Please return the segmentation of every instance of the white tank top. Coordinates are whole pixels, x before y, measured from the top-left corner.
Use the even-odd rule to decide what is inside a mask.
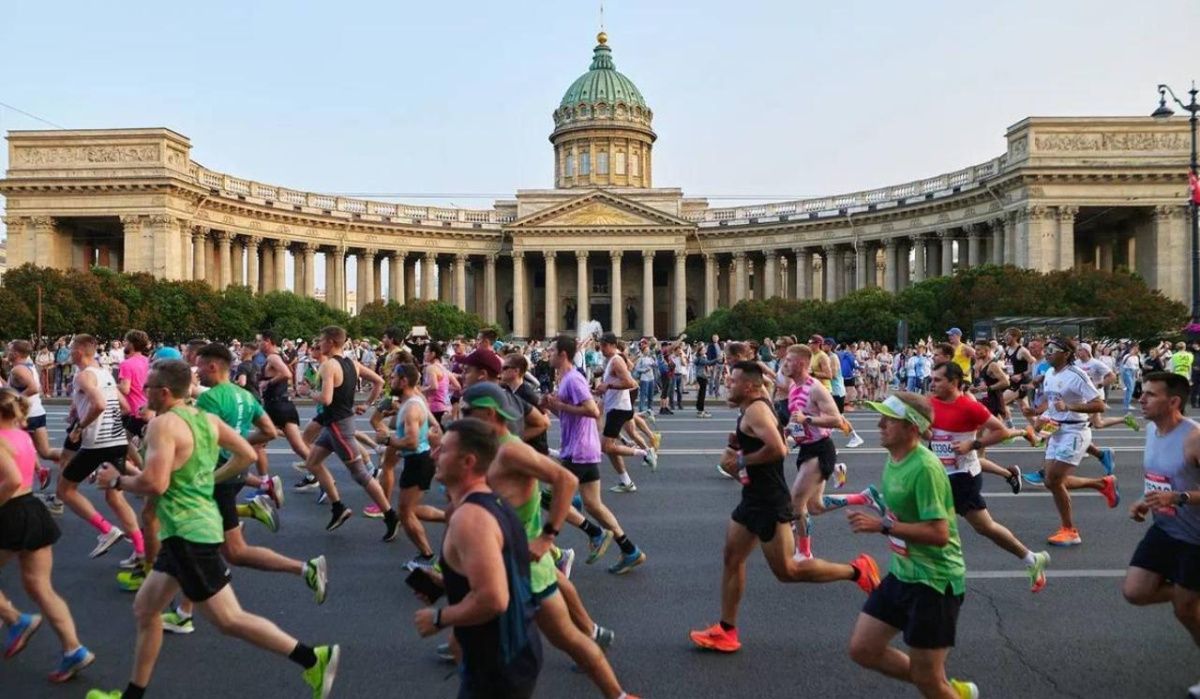
[[[114,378],[111,373],[91,365],[84,371],[91,372],[103,397],[105,404],[102,414],[82,431],[81,448],[86,449],[104,448],[128,444],[122,421],[118,389]],[[82,420],[90,411],[90,401],[86,393],[79,389],[77,376],[73,398],[73,405],[76,415]]]
[[[604,412],[606,413],[612,410],[632,410],[632,405],[628,389],[608,389],[603,396],[603,404]],[[607,384],[613,380],[613,373],[612,366],[614,361],[625,361],[621,356],[615,354],[612,358],[607,361],[602,380]]]
[[[27,417],[34,418],[46,415],[46,411],[41,400],[41,388],[39,370],[31,359],[27,359],[19,365],[26,367],[32,377],[32,386],[35,390],[35,395],[24,395],[24,391],[29,387],[22,385],[12,385],[12,387],[19,390],[23,395],[29,407]]]

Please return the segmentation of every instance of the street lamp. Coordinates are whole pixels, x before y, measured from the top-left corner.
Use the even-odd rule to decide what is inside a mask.
[[[1178,98],[1170,87],[1164,84],[1158,85],[1160,103],[1151,116],[1157,119],[1168,119],[1175,113],[1167,104],[1167,94],[1182,109],[1190,113],[1191,149],[1189,185],[1189,198],[1191,217],[1191,323],[1200,323],[1200,214],[1197,202],[1197,178],[1200,174],[1198,167],[1197,144],[1197,127],[1200,120],[1200,106],[1197,102],[1198,91],[1194,82],[1189,92],[1191,103],[1185,104]]]

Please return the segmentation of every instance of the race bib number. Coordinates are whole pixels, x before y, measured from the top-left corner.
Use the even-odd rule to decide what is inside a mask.
[[[1145,474],[1144,487],[1144,493],[1148,494],[1152,492],[1174,492],[1168,477],[1157,474],[1148,472]],[[1177,513],[1175,505],[1155,509],[1154,513],[1166,516],[1175,516]]]
[[[946,470],[947,474],[968,473],[974,473],[974,463],[978,460],[975,451],[970,452],[965,456],[958,454],[954,449],[954,445],[959,441],[968,440],[974,438],[974,433],[955,433],[938,430],[934,430],[928,446]]]

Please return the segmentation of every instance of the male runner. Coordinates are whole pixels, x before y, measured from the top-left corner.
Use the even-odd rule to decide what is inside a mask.
[[[593,393],[601,398],[604,412],[604,426],[601,438],[601,449],[608,457],[618,477],[618,483],[609,489],[612,493],[635,493],[637,488],[626,470],[624,456],[641,457],[652,471],[656,470],[658,459],[656,451],[652,448],[648,450],[624,445],[619,439],[623,428],[633,417],[633,405],[630,398],[629,389],[637,387],[637,382],[632,378],[625,360],[618,352],[618,338],[613,332],[606,332],[599,337],[600,350],[605,362],[602,381],[593,388]]]
[[[814,582],[853,581],[868,594],[880,583],[875,561],[867,554],[861,554],[849,564],[831,563],[817,558],[795,559],[790,523],[794,516],[783,469],[783,461],[787,452],[771,402],[762,393],[763,373],[756,361],[739,361],[733,367],[727,383],[729,405],[741,409],[736,428],[722,456],[722,467],[736,476],[743,486],[741,500],[732,513],[724,546],[721,591],[721,615],[719,621],[706,629],[690,631],[690,639],[699,647],[726,653],[736,652],[741,647],[736,622],[746,577],[746,562],[753,550],[757,539],[772,572],[780,582]]]
[[[963,331],[956,327],[951,327],[947,332],[948,341],[953,351],[951,360],[960,366],[963,371],[964,376],[970,380],[972,367],[972,363],[976,356],[976,350],[962,341]]]
[[[261,393],[264,410],[278,429],[282,431],[293,452],[303,460],[307,462],[310,452],[309,446],[304,442],[301,432],[299,414],[289,395],[289,389],[292,379],[292,371],[280,353],[279,336],[275,330],[267,330],[262,333],[261,349],[267,358],[260,379]],[[292,489],[302,492],[313,490],[316,486],[303,478]]]
[[[946,678],[945,662],[955,642],[957,619],[965,593],[965,565],[955,519],[952,489],[941,463],[934,453],[920,443],[934,416],[928,400],[913,393],[897,393],[880,402],[866,404],[881,415],[879,422],[881,445],[888,453],[881,482],[888,513],[882,518],[858,510],[847,515],[854,533],[881,533],[888,537],[892,551],[888,575],[868,599],[860,613],[850,640],[849,655],[857,664],[916,686],[923,696],[947,699],[978,699],[979,691],[973,683]],[[894,637],[900,632],[909,648],[908,654],[890,646]]]
[[[828,388],[832,396],[839,415],[842,416],[841,430],[848,437],[847,448],[855,448],[862,445],[864,441],[853,428],[850,422],[844,416],[846,410],[845,399],[846,395],[845,378],[842,372],[840,360],[834,350],[836,343],[835,339],[826,337],[823,341],[824,345],[824,353],[831,368],[831,379]]]
[[[580,491],[586,511],[606,529],[610,530],[622,553],[621,559],[607,570],[611,573],[622,575],[645,562],[646,556],[626,535],[617,519],[601,500],[599,465],[601,454],[597,424],[600,413],[583,374],[575,368],[573,360],[577,349],[576,339],[560,335],[549,350],[553,352],[552,363],[560,375],[558,392],[545,396],[545,406],[561,419],[561,443],[560,452],[562,464],[578,478]],[[605,535],[601,534],[590,537],[594,545],[587,560],[589,565],[603,554]]]
[[[1089,488],[1101,491],[1111,509],[1119,505],[1119,493],[1115,474],[1100,478],[1084,478],[1073,475],[1091,443],[1091,431],[1088,421],[1088,413],[1102,413],[1107,408],[1100,393],[1085,373],[1071,363],[1075,348],[1073,340],[1054,338],[1045,343],[1045,352],[1050,365],[1042,384],[1042,404],[1037,411],[1041,415],[1038,426],[1053,423],[1058,429],[1048,437],[1044,464],[1046,488],[1052,492],[1061,522],[1060,529],[1048,538],[1048,543],[1058,546],[1074,546],[1082,543],[1072,517],[1072,505],[1069,490]]]
[[[127,440],[121,420],[121,398],[112,374],[101,369],[95,361],[97,340],[88,334],[76,334],[71,342],[71,356],[75,369],[72,399],[72,409],[78,421],[68,432],[68,444],[79,447],[63,449],[74,453],[63,467],[57,488],[57,497],[77,515],[99,532],[97,545],[89,555],[94,558],[107,553],[124,535],[133,543],[134,559],[145,554],[144,540],[133,511],[120,492],[105,492],[105,501],[122,528],[116,530],[78,490],[79,484],[105,463],[110,463],[124,473],[126,460]]]
[[[413,622],[422,638],[450,626],[462,651],[460,699],[489,699],[493,697],[524,699],[533,696],[542,662],[540,636],[532,622],[537,609],[531,593],[530,551],[523,525],[511,507],[489,488],[486,478],[499,446],[492,428],[480,420],[467,418],[449,424],[437,457],[437,477],[445,486],[453,504],[453,514],[449,519],[440,556],[448,607],[418,609]]]
[[[1033,377],[1032,368],[1037,362],[1029,348],[1025,347],[1022,343],[1020,329],[1014,327],[1008,329],[1005,334],[1005,357],[1013,372],[1009,375],[1010,387],[1004,394],[1004,403],[1006,426],[1011,427],[1011,418],[1008,406],[1014,401],[1024,398],[1031,388]]]
[[[1081,342],[1076,351],[1076,365],[1087,374],[1100,393],[1102,398],[1107,399],[1108,387],[1114,385],[1118,379],[1114,370],[1093,356],[1091,344]],[[1100,429],[1123,424],[1135,430],[1141,428],[1132,414],[1119,417],[1106,418],[1096,412],[1089,416],[1091,426],[1096,429]],[[1115,467],[1115,455],[1111,448],[1099,448],[1094,445],[1089,445],[1088,453],[1101,461],[1106,473],[1111,473]]]
[[[367,470],[364,457],[355,440],[355,416],[365,411],[365,406],[355,406],[356,386],[360,373],[371,381],[373,389],[367,403],[374,404],[381,393],[382,379],[372,371],[343,356],[342,351],[346,341],[346,331],[337,325],[323,328],[319,339],[320,351],[325,358],[320,365],[321,390],[314,398],[324,409],[318,419],[322,428],[308,455],[304,467],[316,476],[331,505],[331,518],[326,527],[326,531],[334,531],[345,523],[354,513],[342,502],[334,479],[324,464],[325,459],[332,453],[336,453],[356,481],[383,512],[385,525],[384,543],[393,541],[398,534],[400,523],[397,515],[386,498],[379,484]]]
[[[1127,602],[1140,606],[1171,602],[1177,619],[1200,647],[1200,423],[1184,417],[1183,411],[1189,399],[1188,378],[1169,372],[1151,372],[1142,378],[1143,391],[1139,401],[1148,424],[1144,456],[1145,495],[1129,509],[1132,519],[1141,523],[1149,513],[1153,513],[1153,523],[1134,553],[1124,581],[1123,592]],[[1189,689],[1190,699],[1200,698],[1200,682]]]
[[[145,385],[149,405],[156,415],[147,428],[145,470],[135,476],[123,476],[118,469],[106,464],[98,474],[98,484],[107,491],[128,491],[156,499],[161,551],[133,603],[138,632],[131,680],[124,691],[90,690],[87,699],[141,699],[147,689],[162,643],[161,611],[179,591],[196,604],[219,631],[288,658],[304,668],[303,678],[318,699],[328,696],[336,674],[340,653],[338,645],[313,647],[299,643],[268,620],[242,610],[230,584],[230,574],[217,550],[223,542],[222,517],[213,498],[215,468],[220,447],[232,454],[225,468],[230,472],[242,471],[255,459],[254,447],[218,418],[186,405],[192,379],[190,368],[183,361],[167,360],[156,363]]]

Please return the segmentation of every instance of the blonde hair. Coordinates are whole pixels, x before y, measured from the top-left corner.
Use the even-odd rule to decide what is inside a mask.
[[[807,344],[798,343],[788,346],[787,351],[788,354],[794,354],[809,359],[813,358],[813,349]]]
[[[8,421],[13,421],[24,425],[29,408],[29,404],[27,400],[15,390],[10,388],[0,389],[0,419]]]

